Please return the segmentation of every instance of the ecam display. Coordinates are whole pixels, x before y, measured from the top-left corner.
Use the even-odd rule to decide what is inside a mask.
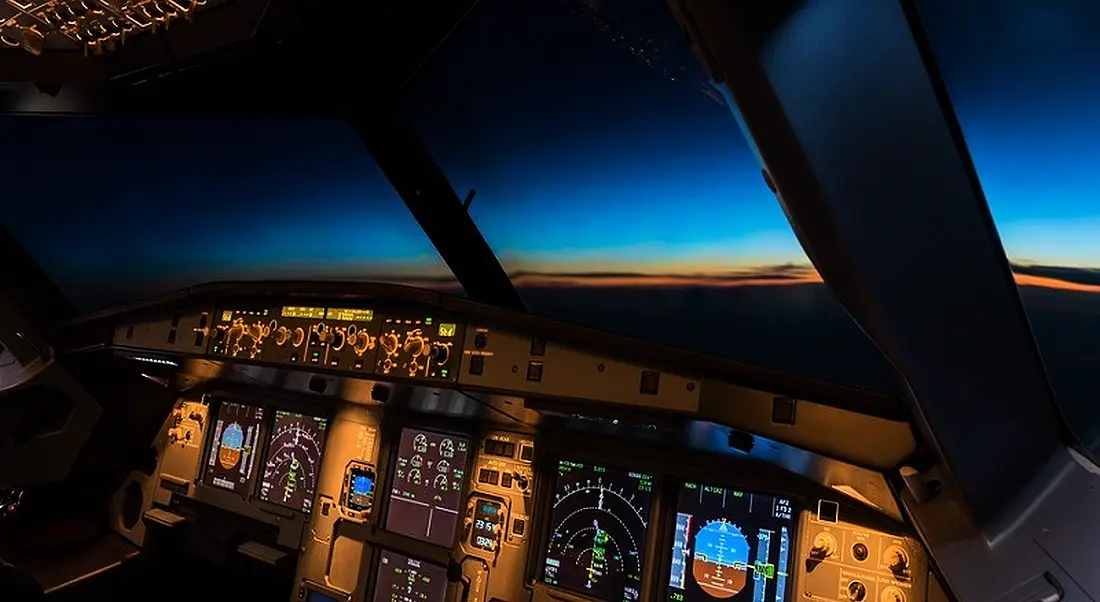
[[[459,508],[464,487],[469,440],[463,436],[409,428],[404,428],[401,433],[386,517],[386,530],[448,548],[453,544],[459,517]]]
[[[270,440],[259,496],[261,500],[296,510],[307,512],[311,510],[324,449],[328,420],[324,418],[277,410]]]
[[[635,602],[640,599],[641,579],[653,486],[652,476],[644,473],[612,469],[561,459],[558,469],[548,542],[542,570],[542,582],[608,602]]]
[[[387,550],[381,552],[373,598],[373,602],[444,602],[447,592],[447,575],[444,567],[415,559]]]
[[[247,493],[254,468],[256,455],[259,448],[260,429],[264,416],[263,408],[228,402],[223,402],[218,409],[214,432],[210,440],[207,452],[207,465],[203,480],[205,484],[242,494]]]
[[[679,490],[669,582],[668,597],[669,602],[712,602],[716,600],[763,602],[783,602],[787,591],[794,511],[790,499],[765,494],[685,482]]]

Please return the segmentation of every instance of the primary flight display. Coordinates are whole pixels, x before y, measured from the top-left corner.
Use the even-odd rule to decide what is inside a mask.
[[[639,472],[621,470],[561,459],[558,466],[548,542],[542,569],[542,581],[548,584],[609,602],[636,602],[640,597],[642,571],[653,488],[653,476]]]
[[[777,496],[689,482],[682,485],[679,491],[669,581],[668,602],[712,602],[719,600],[754,602],[782,602],[786,596],[794,513],[791,500]]]
[[[264,416],[264,408],[223,401],[218,410],[214,431],[207,454],[207,466],[203,478],[205,484],[241,494],[248,493],[248,485],[251,479],[259,446],[260,429]]]

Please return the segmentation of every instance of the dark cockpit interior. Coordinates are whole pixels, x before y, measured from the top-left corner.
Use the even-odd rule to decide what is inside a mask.
[[[577,0],[341,3],[328,0],[6,0],[0,9],[0,129],[13,144],[0,224],[0,600],[375,602],[1056,602],[1100,599],[1092,545],[1100,537],[1096,421],[1084,375],[1097,356],[1097,274],[1088,210],[1051,200],[1046,208],[1077,220],[1072,228],[1044,223],[1050,254],[1020,259],[1034,216],[994,195],[1012,179],[988,177],[995,118],[973,123],[944,49],[965,29],[934,26],[967,17],[940,1]]]

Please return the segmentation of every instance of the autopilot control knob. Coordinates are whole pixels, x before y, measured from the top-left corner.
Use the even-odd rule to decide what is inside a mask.
[[[338,351],[342,349],[347,341],[344,331],[340,330],[335,330],[330,333],[330,348],[334,351]]]
[[[378,342],[388,354],[393,354],[398,349],[399,343],[397,335],[391,332],[391,333],[384,334],[379,337]]]
[[[439,344],[433,344],[431,350],[431,358],[436,364],[443,365],[448,361],[450,351],[448,346]]]
[[[349,341],[353,346],[355,353],[360,356],[368,350],[371,346],[371,337],[365,332],[360,332],[354,336],[355,340],[351,342],[351,337],[349,337]]]
[[[525,475],[517,473],[513,475],[516,484],[518,488],[522,491],[526,491],[529,486],[529,478]]]
[[[300,347],[304,343],[305,339],[305,332],[303,328],[299,327],[294,329],[291,342],[294,347]]]
[[[285,326],[281,326],[274,332],[274,338],[276,345],[281,346],[286,344],[290,337],[290,332]]]
[[[417,357],[423,354],[425,342],[423,338],[419,337],[408,337],[403,346],[404,351],[408,354],[414,357]]]

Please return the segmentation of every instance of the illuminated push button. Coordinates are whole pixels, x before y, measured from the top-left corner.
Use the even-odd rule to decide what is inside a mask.
[[[518,536],[522,536],[525,532],[526,522],[524,519],[517,518],[513,520],[512,527],[512,533]]]
[[[512,488],[513,475],[508,473],[501,474],[500,486],[504,488]]]
[[[651,395],[655,395],[659,392],[660,373],[656,371],[647,371],[642,371],[639,390],[641,394]]]
[[[353,366],[355,370],[362,370],[365,363],[361,360],[357,360],[354,364]]]
[[[533,447],[529,446],[522,446],[520,453],[520,459],[529,462],[533,460]]]
[[[543,375],[544,366],[542,362],[530,361],[527,366],[526,380],[532,382],[541,382]]]
[[[470,358],[469,367],[468,371],[470,375],[477,375],[479,376],[483,374],[484,370],[485,357],[480,355],[472,355]]]

